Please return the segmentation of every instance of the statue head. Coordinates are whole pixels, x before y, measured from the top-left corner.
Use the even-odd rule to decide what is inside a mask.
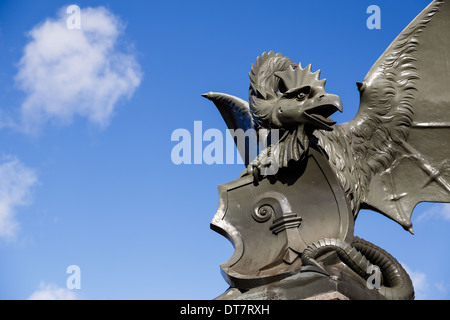
[[[335,122],[329,117],[338,110],[342,112],[342,104],[340,99],[337,95],[329,94],[324,89],[326,79],[320,80],[320,70],[313,73],[310,64],[305,68],[292,62],[289,58],[270,52],[258,57],[256,65],[253,65],[250,75],[250,95],[249,100],[252,113],[261,126],[268,128],[281,128],[288,129],[304,125],[305,129],[311,131],[317,129],[332,130]]]

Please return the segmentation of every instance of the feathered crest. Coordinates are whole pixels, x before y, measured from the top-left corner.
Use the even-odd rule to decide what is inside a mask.
[[[287,70],[283,71],[275,72],[275,75],[281,80],[279,86],[279,90],[284,93],[293,89],[302,87],[306,85],[317,87],[324,87],[326,80],[320,80],[320,70],[318,70],[313,74],[311,70],[311,65],[309,65],[305,68],[302,68],[301,64],[299,63],[298,67],[290,66]]]
[[[251,72],[249,73],[250,81],[250,95],[254,95],[266,100],[276,97],[276,93],[278,90],[278,85],[279,79],[275,76],[275,72],[287,70],[291,65],[294,69],[298,66],[287,57],[283,57],[281,53],[275,54],[272,50],[269,53],[265,52],[256,60],[256,64],[251,66]]]
[[[277,124],[272,123],[273,100],[277,98],[280,93],[279,92],[283,93],[291,89],[298,88],[306,85],[324,87],[326,80],[320,80],[320,69],[313,73],[310,65],[304,68],[300,64],[296,64],[287,57],[283,57],[281,53],[275,54],[272,50],[269,53],[265,52],[256,60],[256,64],[252,66],[249,75],[250,79],[249,102],[252,112],[257,122],[262,126],[266,128],[270,128]]]

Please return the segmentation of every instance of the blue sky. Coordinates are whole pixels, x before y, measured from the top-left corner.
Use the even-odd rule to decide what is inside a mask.
[[[199,95],[209,91],[220,91],[247,99],[250,65],[265,51],[281,52],[295,61],[322,70],[322,78],[327,78],[327,91],[341,96],[345,111],[333,117],[339,122],[349,121],[356,113],[360,99],[354,82],[362,80],[369,69],[390,43],[430,1],[330,1],[125,1],[0,1],[0,196],[0,299],[54,298],[81,299],[212,299],[228,288],[220,273],[219,265],[231,257],[234,248],[226,239],[208,228],[218,206],[217,186],[236,179],[244,168],[241,164],[173,164],[171,150],[178,143],[171,140],[172,131],[181,128],[193,133],[194,121],[202,121],[203,130],[214,128],[226,134],[226,126],[213,104]],[[406,266],[415,283],[417,299],[450,299],[449,250],[450,207],[442,204],[419,204],[413,214],[414,236],[404,231],[400,226],[377,213],[361,211],[356,221],[355,234],[385,249]],[[81,30],[68,30],[66,8],[73,3],[81,7]],[[369,30],[366,25],[368,5],[377,4],[381,10],[381,29]],[[66,268],[76,264],[81,270],[81,289],[68,289]]]

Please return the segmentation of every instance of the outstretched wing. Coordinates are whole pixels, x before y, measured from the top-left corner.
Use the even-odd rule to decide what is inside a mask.
[[[269,131],[260,127],[253,119],[248,103],[240,98],[227,94],[214,92],[203,94],[202,96],[212,101],[216,106],[223,118],[234,140],[242,159],[246,166],[252,161],[253,161],[261,150],[261,146],[266,144],[269,132]]]
[[[353,133],[351,142],[360,173],[360,180],[365,181],[365,190],[361,190],[361,207],[373,209],[401,224],[404,228],[412,232],[411,214],[415,206],[420,202],[450,202],[450,5],[449,1],[434,1],[420,14],[411,23],[394,41],[373,66],[360,86],[361,102],[357,116],[347,124],[343,124],[343,129]]]

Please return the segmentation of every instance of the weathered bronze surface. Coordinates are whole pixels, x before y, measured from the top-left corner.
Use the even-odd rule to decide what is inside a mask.
[[[353,219],[343,192],[325,158],[321,153],[311,148],[308,158],[301,162],[293,165],[292,170],[282,170],[274,177],[263,179],[255,186],[252,176],[247,176],[226,184],[219,186],[221,205],[211,224],[212,228],[230,237],[236,247],[233,257],[221,266],[225,277],[231,286],[241,288],[251,288],[258,284],[264,284],[291,275],[299,270],[302,264],[299,256],[309,244],[327,237],[346,240],[353,235]],[[320,224],[320,230],[313,227]]]
[[[250,77],[249,103],[230,95],[213,92],[203,95],[215,103],[230,129],[255,129],[254,144],[260,142],[276,129],[280,130],[280,138],[254,158],[249,157],[249,146],[241,143],[238,148],[247,166],[240,178],[232,182],[219,186],[220,206],[211,224],[212,228],[230,239],[235,247],[234,256],[220,267],[231,288],[219,299],[301,299],[328,292],[333,288],[345,288],[345,296],[354,299],[414,299],[414,291],[408,274],[395,259],[382,249],[353,235],[353,224],[361,208],[372,209],[390,218],[412,233],[411,213],[420,201],[450,202],[450,2],[436,0],[420,13],[393,42],[371,68],[363,81],[356,84],[361,95],[359,110],[353,121],[337,125],[330,117],[335,111],[342,111],[342,103],[338,96],[326,92],[318,70],[313,74],[310,65],[304,68],[278,53],[264,53],[251,68]],[[374,265],[381,270],[383,283],[373,291],[363,284],[370,278]]]

